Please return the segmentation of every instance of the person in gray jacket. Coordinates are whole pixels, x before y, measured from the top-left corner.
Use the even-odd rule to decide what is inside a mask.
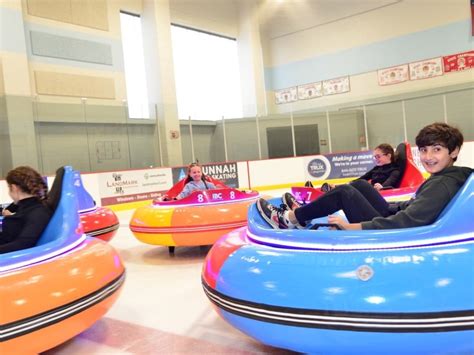
[[[463,142],[463,135],[459,130],[444,123],[434,123],[422,128],[415,139],[420,153],[420,159],[426,171],[432,175],[418,188],[414,197],[408,201],[397,203],[387,203],[383,198],[370,184],[363,180],[357,181],[357,187],[352,184],[342,185],[330,191],[307,205],[299,206],[293,196],[287,192],[283,197],[284,204],[282,208],[277,208],[261,198],[257,203],[257,208],[264,219],[274,228],[304,228],[307,222],[315,218],[328,216],[328,223],[339,225],[343,229],[355,230],[366,229],[389,229],[415,227],[433,223],[446,206],[473,172],[472,168],[453,166],[456,160]],[[342,209],[346,215],[348,222],[340,216],[331,214]]]

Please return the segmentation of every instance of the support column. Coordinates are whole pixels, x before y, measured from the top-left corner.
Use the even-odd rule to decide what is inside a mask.
[[[240,2],[239,11],[239,34],[237,39],[239,56],[239,64],[244,117],[263,116],[267,114],[266,98],[265,93],[264,70],[263,59],[260,35],[258,13],[258,2],[250,0]]]
[[[29,69],[25,31],[22,10],[22,0],[12,0],[5,3],[0,4],[0,32],[11,34],[3,37],[0,43],[0,66],[1,84],[0,94],[1,98],[0,105],[0,124],[2,131],[0,138],[0,146],[2,153],[0,165],[0,172],[3,177],[10,168],[20,165],[28,165],[38,169],[39,165],[36,141]]]
[[[171,36],[171,24],[169,4],[169,0],[143,0],[143,6],[142,25],[144,41],[145,64],[149,99],[151,103],[156,103],[157,107],[160,133],[159,137],[163,140],[161,146],[164,165],[172,166],[177,165],[182,165],[182,154],[180,130],[177,106]]]

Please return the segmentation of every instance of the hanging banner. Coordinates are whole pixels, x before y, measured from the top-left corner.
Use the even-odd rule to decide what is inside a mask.
[[[323,81],[323,95],[329,95],[345,93],[350,91],[350,87],[349,76],[345,76],[347,77],[344,77],[328,80]]]
[[[468,52],[460,53],[453,55],[443,57],[444,71],[446,73],[450,72],[461,71],[470,69],[474,67],[474,51],[470,51]]]
[[[380,86],[396,84],[399,83],[404,82],[409,80],[409,73],[408,64],[404,64],[406,65],[402,65],[389,68],[383,69],[377,71],[378,79],[378,83]]]
[[[238,175],[238,167],[236,162],[231,162],[229,163],[218,163],[206,165],[201,166],[203,174],[209,176],[222,182],[227,186],[233,188],[239,188]],[[187,173],[187,166],[180,167],[172,168],[172,173],[173,185],[182,179],[186,177]]]
[[[291,88],[279,90],[275,92],[275,96],[276,104],[282,104],[297,101],[298,97],[297,91],[297,87],[291,87]]]
[[[301,100],[311,99],[323,96],[322,91],[322,84],[323,83],[319,82],[318,83],[314,83],[302,85],[297,87],[298,89],[298,99]]]
[[[172,184],[171,168],[164,168],[162,169],[152,169],[140,170],[120,171],[98,174],[99,188],[102,206],[154,199],[171,188]]]
[[[442,59],[441,57],[435,58],[427,60],[411,63],[409,64],[410,76],[410,80],[416,80],[429,78],[443,75],[442,63]]]

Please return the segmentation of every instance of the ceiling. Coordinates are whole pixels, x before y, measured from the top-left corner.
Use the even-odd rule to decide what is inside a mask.
[[[401,0],[262,0],[260,6],[259,15],[261,27],[261,31],[270,39],[274,39],[310,29],[319,26],[362,14],[400,2]]]
[[[174,19],[179,23],[209,30],[216,33],[227,32],[223,34],[234,35],[238,34],[238,8],[245,2],[253,2],[257,4],[259,13],[260,30],[267,39],[274,39],[286,36],[359,15],[401,2],[411,0],[170,0],[170,5]]]

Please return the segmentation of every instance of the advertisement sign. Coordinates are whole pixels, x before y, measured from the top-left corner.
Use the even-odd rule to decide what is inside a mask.
[[[298,98],[299,100],[303,100],[315,98],[323,96],[322,91],[322,84],[323,83],[319,82],[318,83],[314,83],[302,85],[297,87],[298,89]]]
[[[413,146],[415,147],[411,147],[412,157],[413,157],[413,161],[421,173],[426,173],[426,171],[421,162],[420,158],[420,154],[418,148],[419,147]]]
[[[320,155],[306,159],[306,176],[307,180],[320,180],[359,177],[374,167],[374,163],[372,155],[372,151],[365,151],[363,152],[344,153],[327,155]]]
[[[98,174],[99,187],[102,206],[146,200],[149,200],[157,197],[162,193],[167,191],[172,185],[172,180],[171,169],[166,168],[164,169],[153,169],[129,171],[121,171]]]
[[[248,201],[256,199],[258,193],[254,192],[245,192],[233,189],[223,188],[216,188],[218,189],[206,190],[199,190],[193,191],[190,195],[185,198],[186,205],[199,205],[208,202],[215,203],[231,201]],[[176,201],[171,201],[167,202],[167,206],[178,206],[183,203],[178,200]]]
[[[347,77],[344,77],[328,80],[323,81],[323,94],[326,95],[330,95],[343,93],[348,92],[350,91],[350,87],[349,76],[345,76]]]
[[[409,75],[408,64],[398,66],[389,68],[388,68],[377,71],[378,79],[378,83],[380,86],[389,85],[395,84],[407,81],[409,79]]]
[[[0,204],[6,204],[11,202],[11,198],[8,193],[8,186],[5,180],[0,180]]]
[[[230,162],[228,163],[218,163],[206,165],[201,166],[203,174],[209,176],[222,182],[227,186],[233,188],[239,188],[238,177],[238,167],[236,162]],[[181,166],[183,167],[172,168],[172,176],[173,184],[175,184],[182,179],[186,177],[187,173],[187,166]]]
[[[275,98],[276,104],[282,104],[297,101],[298,97],[297,91],[297,87],[291,87],[291,88],[279,90],[275,92]]]
[[[409,64],[410,76],[410,80],[416,80],[429,78],[443,75],[442,63],[442,59],[441,57],[435,58],[418,62],[411,63]]]
[[[460,53],[453,55],[443,57],[444,70],[447,74],[447,72],[461,71],[473,68],[474,66],[474,51],[470,51],[468,52]]]

